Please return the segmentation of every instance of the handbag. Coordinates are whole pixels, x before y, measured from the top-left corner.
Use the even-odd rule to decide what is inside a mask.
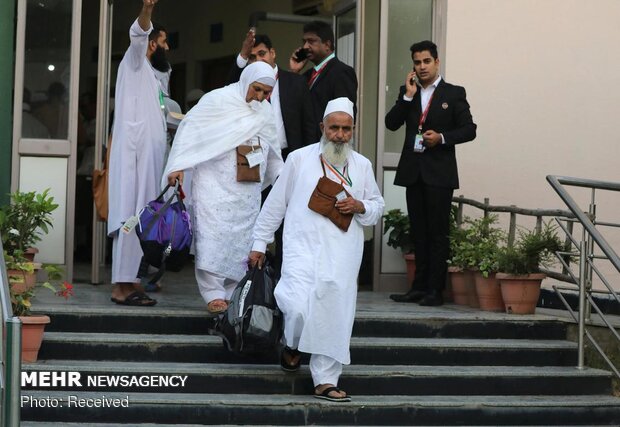
[[[314,190],[310,197],[308,205],[309,209],[326,217],[334,224],[343,231],[347,232],[354,214],[343,214],[334,207],[337,201],[336,195],[344,191],[347,196],[351,196],[345,189],[343,185],[332,180],[327,177],[323,161],[321,156],[321,163],[324,175],[320,177]]]
[[[103,169],[94,169],[92,177],[92,189],[93,201],[94,201],[98,219],[105,222],[108,218],[108,178],[109,170],[108,166],[111,149],[112,139],[110,136],[108,143],[105,160],[104,159]]]
[[[249,167],[249,163],[246,155],[257,149],[262,148],[260,144],[260,137],[258,141],[258,146],[241,145],[236,148],[237,164],[237,182],[260,182],[260,164],[253,167]]]
[[[147,275],[149,266],[158,267],[159,271],[148,281],[153,283],[158,281],[166,270],[176,272],[180,271],[188,258],[192,239],[192,231],[190,217],[182,201],[180,194],[182,190],[177,181],[173,195],[167,200],[162,199],[170,186],[169,184],[156,199],[150,202],[138,213],[139,221],[136,230],[143,253],[138,275],[141,279]],[[174,197],[178,200],[173,203]]]

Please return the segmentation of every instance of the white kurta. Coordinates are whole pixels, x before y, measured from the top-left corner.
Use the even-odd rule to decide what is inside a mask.
[[[160,189],[159,185],[164,165],[164,158],[166,151],[166,122],[160,102],[160,84],[146,56],[149,34],[152,28],[144,32],[136,20],[130,28],[130,45],[119,66],[116,86],[114,120],[109,170],[109,204],[108,233],[112,234],[122,226],[123,222],[135,214],[158,195]],[[138,263],[142,254],[138,254]]]
[[[320,160],[320,144],[317,143],[292,152],[288,157],[285,165],[258,217],[254,231],[254,249],[264,252],[266,244],[272,241],[274,233],[284,217],[282,276],[275,290],[277,302],[285,317],[285,336],[286,344],[303,352],[328,356],[344,364],[350,364],[349,344],[354,320],[357,291],[357,279],[362,257],[364,236],[362,227],[376,224],[383,214],[384,202],[376,182],[370,161],[356,152],[350,153],[348,161],[348,170],[353,186],[346,189],[354,198],[363,202],[366,210],[365,214],[356,214],[347,232],[343,232],[328,219],[308,209],[308,201],[323,171]],[[328,170],[328,177],[337,180]]]
[[[194,170],[192,188],[195,221],[194,221],[196,260],[197,268],[238,281],[242,279],[247,270],[247,257],[252,245],[252,230],[259,212],[261,201],[262,182],[236,182],[237,159],[235,150],[231,150],[215,158],[197,165]],[[260,165],[261,181],[265,180],[266,171],[281,170],[282,161],[268,144],[262,144],[264,154],[267,160]],[[254,137],[252,145],[257,145],[257,141]]]

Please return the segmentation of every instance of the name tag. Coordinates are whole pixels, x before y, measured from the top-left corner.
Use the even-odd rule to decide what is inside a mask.
[[[335,195],[337,196],[335,196],[337,200],[338,201],[342,200],[348,197],[344,190],[339,193]]]
[[[251,168],[264,162],[265,161],[264,154],[262,148],[258,148],[258,149],[252,151],[245,155],[246,158],[248,162],[248,166]]]
[[[132,217],[127,220],[126,220],[121,229],[123,233],[128,234],[134,229],[139,222],[139,217],[137,216],[132,216]]]
[[[425,148],[425,146],[423,144],[423,139],[422,134],[417,134],[415,135],[414,144],[414,152],[420,152],[418,153],[424,152]]]

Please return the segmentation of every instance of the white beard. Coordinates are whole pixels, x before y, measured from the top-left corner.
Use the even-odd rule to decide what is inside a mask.
[[[337,166],[343,166],[346,162],[349,155],[351,151],[351,142],[343,143],[336,143],[329,141],[323,133],[321,140],[322,153],[325,159],[331,164]]]

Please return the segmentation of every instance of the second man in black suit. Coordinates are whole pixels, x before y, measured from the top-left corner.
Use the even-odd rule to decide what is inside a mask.
[[[411,45],[413,69],[407,76],[395,104],[385,117],[386,128],[394,131],[406,123],[406,136],[394,183],[396,185],[406,187],[407,206],[415,248],[416,264],[416,274],[410,291],[403,295],[390,295],[391,299],[398,302],[417,302],[430,306],[443,304],[442,291],[445,285],[449,252],[449,219],[453,191],[459,187],[455,145],[473,140],[476,135],[476,129],[466,97],[465,89],[445,82],[439,74],[439,62],[436,44],[430,41],[424,41]]]
[[[330,25],[321,21],[312,21],[303,26],[303,46],[296,50],[289,60],[289,67],[293,72],[300,73],[309,59],[315,65],[304,73],[310,91],[315,117],[319,118],[315,124],[315,143],[320,140],[321,134],[319,123],[329,101],[341,97],[347,97],[353,102],[355,110],[358,83],[354,69],[338,59],[335,55],[335,47],[334,34]],[[300,58],[300,50],[304,53]]]

